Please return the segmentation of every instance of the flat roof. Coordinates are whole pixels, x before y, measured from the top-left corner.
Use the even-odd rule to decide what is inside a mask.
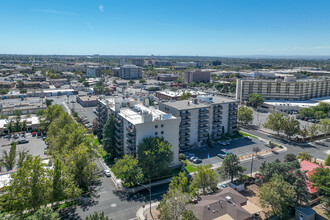
[[[189,100],[182,100],[184,101],[180,101],[168,102],[162,104],[175,108],[179,110],[185,110],[192,109],[203,108],[207,108],[211,106],[203,103],[199,103],[195,104],[191,101]]]
[[[77,97],[79,98],[83,101],[95,101],[99,98],[96,96],[81,96]]]
[[[192,95],[206,95],[207,93],[199,91],[191,90],[180,90],[176,91],[157,91],[158,94],[161,94],[172,97],[178,97],[182,95],[184,93],[190,93]]]

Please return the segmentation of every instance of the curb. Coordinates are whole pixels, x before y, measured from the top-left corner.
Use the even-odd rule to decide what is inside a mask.
[[[150,204],[146,205],[143,209],[143,207],[141,207],[137,210],[136,215],[139,220],[144,220],[146,219],[144,215],[143,216],[144,210],[145,212],[148,208],[149,210]],[[156,203],[151,203],[151,208],[159,205],[160,202],[154,202]]]

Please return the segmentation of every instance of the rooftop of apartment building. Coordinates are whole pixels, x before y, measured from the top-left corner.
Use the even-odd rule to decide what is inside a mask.
[[[183,90],[173,91],[167,90],[165,91],[158,91],[157,93],[166,95],[167,96],[174,97],[178,97],[180,96],[184,93],[190,93],[192,95],[206,95],[206,93],[204,92],[193,90]]]
[[[118,99],[111,98],[109,99],[104,100],[104,103],[108,103],[110,108],[114,111],[116,110],[116,104],[119,108],[119,115],[126,119],[128,121],[133,124],[140,124],[149,121],[149,122],[154,121],[158,121],[174,119],[177,118],[171,115],[173,114],[166,113],[154,107],[150,106],[148,106],[148,100],[146,104],[147,105],[144,105],[131,99],[117,98]]]
[[[242,79],[242,81],[253,81],[260,82],[264,81],[269,82],[312,82],[323,81],[326,79],[322,78],[314,78],[302,79],[298,79],[294,76],[290,75],[286,75],[285,77],[284,75],[284,79],[279,78],[275,79]]]
[[[203,96],[197,96],[197,98],[192,100],[185,100],[181,101],[169,102],[163,103],[166,104],[168,106],[175,108],[179,110],[186,110],[200,108],[206,108],[210,106],[210,104],[218,104],[231,103],[235,103],[238,101],[231,99],[227,98],[218,96],[205,95]]]

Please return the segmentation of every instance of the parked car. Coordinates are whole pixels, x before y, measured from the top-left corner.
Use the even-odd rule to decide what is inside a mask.
[[[217,156],[222,159],[224,159],[226,155],[224,154],[218,154]]]
[[[250,140],[251,142],[252,138],[248,136],[244,137],[245,140]]]
[[[13,137],[15,138],[13,139],[18,139],[19,138],[19,134],[15,134]]]
[[[108,169],[104,170],[104,172],[105,176],[110,177],[111,175],[110,171],[111,170]]]
[[[218,186],[221,188],[227,188],[229,186],[225,184],[219,184]]]
[[[202,163],[202,160],[198,158],[195,158],[192,162],[196,164]]]
[[[23,140],[19,140],[18,143],[19,144],[23,144],[28,143],[30,142],[26,139],[21,139]]]
[[[194,156],[190,157],[189,156],[189,160],[192,161],[197,158]]]

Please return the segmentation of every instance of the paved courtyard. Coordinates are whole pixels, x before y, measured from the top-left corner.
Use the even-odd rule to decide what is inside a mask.
[[[253,147],[257,146],[262,151],[267,149],[269,148],[265,146],[265,143],[257,139],[253,138],[251,139],[253,140],[247,140],[243,138],[237,138],[239,139],[235,139],[231,140],[230,144],[224,146],[219,144],[215,144],[214,147],[201,147],[190,150],[189,149],[189,153],[193,153],[203,161],[201,165],[205,165],[212,164],[222,162],[222,159],[217,156],[219,154],[225,154],[227,149],[227,153],[232,153],[238,155],[236,156],[241,156],[249,154],[253,153],[252,152]]]

